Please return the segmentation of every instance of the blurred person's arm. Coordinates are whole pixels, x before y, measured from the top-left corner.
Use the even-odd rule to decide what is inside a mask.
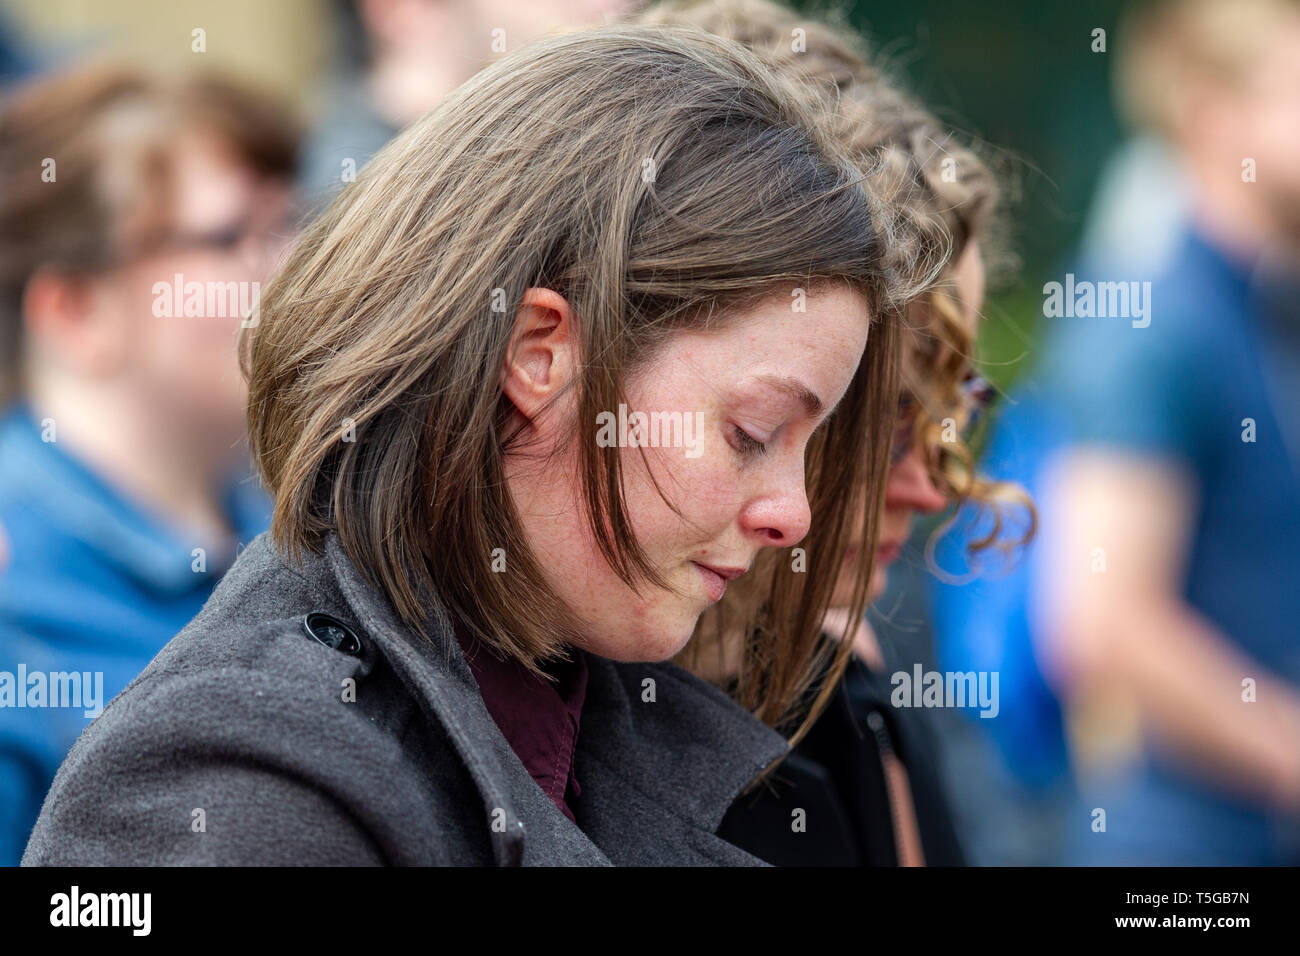
[[[1067,702],[1110,701],[1116,707],[1130,704],[1144,731],[1159,739],[1189,767],[1226,787],[1293,812],[1300,812],[1300,698],[1295,689],[1262,669],[1181,598],[1197,492],[1187,472],[1162,458],[1079,445],[1058,460],[1048,477],[1044,513],[1052,516],[1057,527],[1044,529],[1044,595],[1037,612],[1045,662]],[[1243,701],[1244,678],[1255,680],[1255,701]]]

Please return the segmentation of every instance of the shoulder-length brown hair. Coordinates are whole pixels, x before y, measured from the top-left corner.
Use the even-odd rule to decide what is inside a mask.
[[[808,447],[809,495],[817,520],[802,546],[821,556],[842,552],[854,488],[881,487],[896,398],[896,306],[911,278],[890,256],[890,222],[803,99],[740,46],[694,31],[616,26],[547,39],[506,57],[479,73],[386,147],[315,221],[261,300],[259,320],[240,342],[248,379],[251,445],[266,485],[275,496],[274,538],[289,553],[320,548],[324,534],[335,529],[347,554],[385,593],[407,626],[427,635],[429,598],[461,617],[477,636],[531,667],[560,653],[576,622],[547,584],[543,556],[529,549],[503,476],[508,447],[500,376],[522,295],[530,286],[556,289],[573,307],[582,355],[573,428],[592,531],[610,565],[630,584],[655,579],[626,516],[618,450],[598,447],[594,430],[578,426],[625,401],[622,383],[676,331],[721,322],[735,309],[777,288],[841,282],[864,293],[875,315],[866,358],[833,417]],[[803,691],[794,678],[814,649],[830,590],[812,595],[774,594],[772,607],[790,625],[764,657],[776,678],[768,685],[766,715],[781,715]],[[493,573],[491,555],[499,547],[508,555],[508,574]],[[854,518],[873,531],[873,506]]]

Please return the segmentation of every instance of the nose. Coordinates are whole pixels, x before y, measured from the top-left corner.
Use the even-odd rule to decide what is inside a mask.
[[[946,507],[948,500],[935,485],[918,448],[913,450],[892,467],[888,475],[885,494],[885,509],[906,509],[928,514],[938,513]]]
[[[794,465],[785,469],[764,492],[754,498],[741,513],[740,521],[745,535],[762,546],[792,547],[805,537],[811,526],[811,510],[806,491],[804,467],[802,456],[791,456]]]

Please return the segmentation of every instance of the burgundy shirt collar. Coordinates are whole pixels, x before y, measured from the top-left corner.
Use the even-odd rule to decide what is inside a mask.
[[[488,647],[467,634],[460,622],[456,622],[455,634],[481,692],[489,714],[532,777],[569,820],[577,822],[569,801],[581,794],[575,771],[575,752],[582,708],[586,693],[588,670],[584,651],[572,648],[573,662],[555,661],[544,664],[545,671],[560,678],[556,684],[544,681],[513,659],[499,660]]]

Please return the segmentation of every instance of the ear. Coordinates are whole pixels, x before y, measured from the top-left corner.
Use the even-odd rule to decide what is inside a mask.
[[[121,343],[113,340],[122,337],[122,330],[110,327],[114,324],[95,314],[92,290],[87,280],[49,269],[41,269],[30,278],[23,292],[22,313],[26,338],[55,361],[79,372],[92,374],[102,371],[111,361]]]
[[[523,296],[502,373],[502,390],[520,414],[531,422],[546,404],[571,382],[577,370],[576,342],[573,313],[566,299],[551,289],[529,288]]]

